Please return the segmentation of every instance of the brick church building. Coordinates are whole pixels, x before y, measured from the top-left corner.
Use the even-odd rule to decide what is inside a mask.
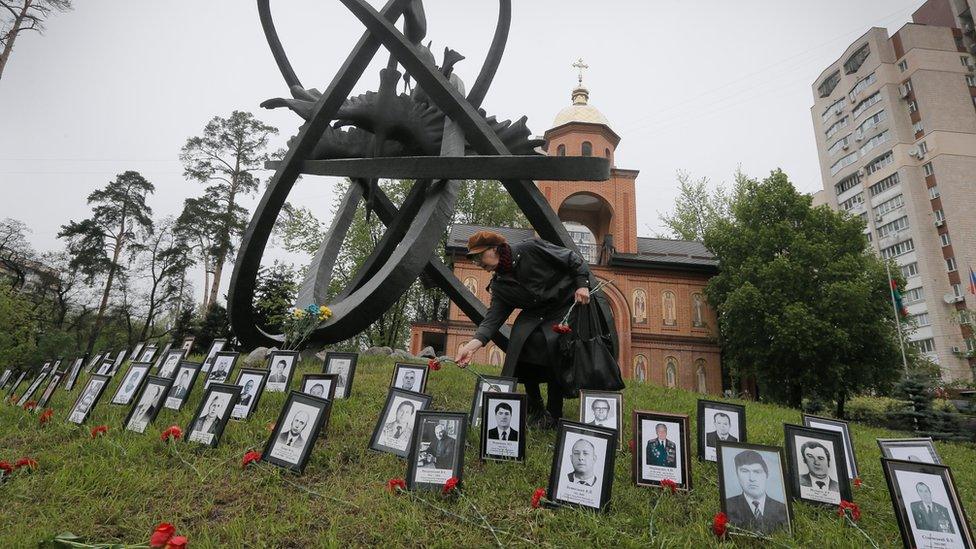
[[[604,182],[539,181],[535,182],[567,228],[598,279],[611,281],[605,292],[613,312],[620,343],[619,361],[624,378],[713,394],[723,391],[719,348],[716,341],[716,314],[707,304],[703,294],[705,284],[717,270],[717,261],[699,242],[638,237],[635,190],[638,171],[620,168],[614,164],[614,154],[620,139],[602,113],[589,103],[589,91],[581,84],[572,91],[572,103],[557,114],[551,128],[544,134],[547,155],[598,155],[611,159],[611,179]],[[487,305],[490,297],[485,289],[491,276],[464,257],[468,236],[486,228],[503,234],[511,244],[536,236],[533,230],[455,225],[450,232],[446,248],[456,276]],[[411,324],[410,352],[417,354],[426,346],[432,346],[438,354],[452,354],[473,336],[476,326],[452,303],[447,322]],[[475,356],[475,362],[502,365],[504,352],[491,342]]]

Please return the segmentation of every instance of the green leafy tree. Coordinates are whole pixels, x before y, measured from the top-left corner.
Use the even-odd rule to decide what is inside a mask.
[[[742,171],[737,169],[734,175],[734,181],[731,192],[721,185],[712,190],[708,178],[703,177],[694,181],[689,173],[682,171],[677,172],[678,194],[673,212],[658,215],[660,220],[668,230],[668,237],[694,241],[702,241],[707,230],[719,220],[729,218],[732,200],[741,190],[749,179]]]
[[[88,203],[93,206],[91,217],[79,222],[72,221],[62,227],[58,237],[68,239],[68,251],[71,257],[70,267],[83,273],[90,284],[96,277],[105,276],[104,289],[86,351],[91,352],[100,332],[111,293],[117,277],[125,276],[127,265],[122,263],[123,254],[134,240],[138,231],[152,232],[153,227],[152,210],[146,203],[147,196],[154,192],[154,186],[136,171],[125,171],[103,189],[92,192],[88,198]]]
[[[270,333],[282,333],[284,321],[289,313],[289,308],[293,306],[299,286],[298,273],[292,266],[275,261],[272,267],[265,267],[260,269],[256,285],[254,307],[255,324]]]
[[[229,339],[231,335],[226,308],[218,303],[212,303],[210,307],[204,310],[204,315],[202,320],[194,342],[194,347],[202,352],[206,352],[209,348],[214,340],[221,338]]]
[[[209,293],[205,295],[204,306],[208,307],[217,301],[225,262],[234,250],[234,244],[247,226],[248,211],[238,203],[241,198],[256,192],[260,180],[254,173],[264,169],[264,163],[272,158],[266,150],[270,137],[277,134],[277,129],[258,120],[249,112],[235,111],[228,118],[214,117],[205,127],[202,135],[189,138],[183,147],[180,156],[186,177],[206,185],[203,196],[187,202],[183,217],[183,225],[199,224],[200,238],[207,244],[199,249],[212,264],[213,272]],[[187,214],[187,209],[192,210],[192,215]]]
[[[188,307],[180,310],[177,314],[170,336],[174,346],[181,345],[185,338],[193,336],[195,331],[194,322],[194,313],[192,309]],[[199,348],[194,341],[194,346]]]
[[[0,272],[5,278],[9,278],[12,288],[20,288],[25,284],[28,272],[28,263],[34,255],[33,251],[27,240],[27,235],[30,231],[26,224],[16,219],[8,218],[0,220],[0,267],[4,268]]]
[[[707,283],[706,295],[718,312],[723,359],[734,378],[754,378],[763,396],[799,407],[804,396],[838,402],[838,415],[842,415],[846,398],[866,389],[887,390],[900,376],[901,364],[896,326],[891,310],[888,281],[883,263],[868,250],[862,221],[823,207],[811,208],[811,197],[798,193],[782,171],[776,170],[764,181],[745,181],[731,205],[731,218],[718,220],[705,231],[704,245],[718,257],[721,271]]]
[[[0,364],[16,366],[30,366],[29,362],[35,358],[36,338],[38,327],[31,313],[31,304],[26,298],[15,291],[5,286],[0,286]]]
[[[63,12],[71,9],[71,0],[0,0],[0,79],[11,55],[16,39],[23,33],[31,32],[44,33],[44,23],[54,12]]]
[[[167,307],[180,304],[186,280],[186,272],[193,260],[181,233],[176,229],[173,218],[166,218],[155,233],[146,234],[139,249],[140,253],[139,270],[145,291],[141,295],[141,302],[145,305],[144,320],[138,339],[143,342],[150,333],[157,316]]]

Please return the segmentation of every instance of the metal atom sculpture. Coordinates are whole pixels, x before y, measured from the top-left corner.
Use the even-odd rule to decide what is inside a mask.
[[[268,44],[293,98],[264,101],[265,108],[288,107],[305,120],[273,176],[245,232],[230,285],[229,313],[233,331],[244,345],[277,344],[284,336],[265,333],[254,322],[253,298],[260,263],[276,219],[299,175],[307,174],[349,177],[352,182],[300,289],[297,306],[324,302],[340,247],[361,201],[388,229],[352,281],[328,304],[334,315],[315,330],[310,340],[326,344],[345,340],[363,331],[394,303],[420,275],[441,288],[476,324],[484,318],[486,308],[433,253],[454,213],[459,179],[499,179],[542,238],[576,250],[564,227],[532,180],[608,180],[609,160],[595,157],[547,157],[534,151],[543,142],[531,138],[523,116],[518,122],[500,121],[479,109],[504,52],[511,20],[511,0],[499,0],[499,15],[492,43],[477,79],[468,94],[452,67],[464,57],[448,48],[439,67],[429,48],[421,45],[428,32],[422,0],[389,0],[379,12],[364,0],[340,0],[367,28],[324,93],[303,87],[287,59],[272,21],[269,0],[256,1]],[[389,52],[388,65],[380,71],[379,91],[348,97],[381,45]],[[379,178],[413,179],[417,181],[399,209],[376,184]],[[601,311],[608,328],[614,329],[609,307],[601,300]],[[508,329],[496,335],[495,342],[503,349],[507,348]],[[403,32],[394,26],[402,18]],[[404,92],[396,93],[401,81]]]

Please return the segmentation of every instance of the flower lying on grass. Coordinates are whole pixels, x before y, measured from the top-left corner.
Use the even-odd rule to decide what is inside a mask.
[[[29,400],[23,405],[23,409],[27,411],[33,411],[37,406],[37,402],[33,400]]]
[[[847,515],[854,521],[858,521],[861,517],[861,513],[859,507],[856,503],[850,502],[845,500],[841,500],[837,512],[837,517],[843,517]]]
[[[546,490],[543,488],[537,488],[533,493],[531,500],[531,507],[535,509],[539,508],[542,504],[547,503],[551,503],[546,497]]]
[[[43,411],[39,417],[39,421],[41,425],[48,423],[51,419],[53,415],[53,408],[48,408]]]
[[[180,440],[183,435],[182,429],[178,425],[173,425],[164,430],[161,435],[161,440],[166,441],[171,439]]]
[[[175,536],[175,528],[172,524],[163,522],[158,525],[151,536],[149,546],[153,548],[178,549],[185,549],[189,540],[184,536]]]
[[[439,361],[436,359],[429,359],[428,364],[428,368],[433,371],[437,371],[441,369],[441,365]]]
[[[442,495],[449,495],[456,491],[458,487],[459,480],[455,477],[452,476],[445,482],[442,491]]]
[[[0,462],[0,478],[7,476],[13,473],[14,468],[8,461],[4,460]]]
[[[14,463],[14,469],[19,469],[26,468],[29,470],[35,470],[38,466],[38,462],[31,458],[27,457],[23,457]]]
[[[246,468],[249,464],[260,461],[262,456],[261,452],[253,451],[248,451],[244,456],[242,462],[242,468]]]
[[[661,481],[660,485],[663,489],[670,490],[671,493],[674,494],[677,492],[678,485],[674,481],[670,479],[665,479]]]
[[[108,425],[95,426],[97,427],[92,428],[91,433],[91,438],[96,438],[100,435],[106,434],[108,430]]]
[[[392,478],[387,481],[386,486],[388,490],[392,493],[396,494],[402,491],[406,491],[407,487],[405,480],[401,478]]]
[[[727,533],[728,519],[727,514],[720,512],[713,517],[712,530],[715,535],[721,539],[725,538]]]
[[[853,481],[854,486],[857,487],[861,487],[863,483],[863,482],[860,477],[856,477]]]

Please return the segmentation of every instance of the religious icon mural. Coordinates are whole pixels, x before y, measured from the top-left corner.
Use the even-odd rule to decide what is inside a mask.
[[[463,282],[464,286],[473,294],[478,297],[478,286],[477,279],[473,277],[466,277]]]
[[[645,290],[641,289],[634,289],[632,296],[632,301],[633,319],[634,323],[642,323],[646,322],[647,316],[647,306],[646,308],[647,298]]]
[[[696,370],[697,388],[698,392],[703,394],[707,392],[705,361],[704,359],[699,359],[695,361],[696,366]]]
[[[645,383],[647,376],[647,359],[643,354],[639,354],[634,357],[634,378],[640,383]]]
[[[667,357],[665,360],[666,366],[665,375],[666,387],[676,387],[677,383],[677,359],[673,357]]]
[[[662,312],[664,325],[669,326],[677,326],[676,307],[676,300],[674,292],[667,290],[662,293]]]
[[[493,366],[501,366],[504,360],[501,350],[495,345],[491,345],[488,352],[488,363]]]
[[[704,326],[704,318],[703,314],[704,300],[702,293],[694,293],[692,297],[692,320],[693,326],[698,327]]]

